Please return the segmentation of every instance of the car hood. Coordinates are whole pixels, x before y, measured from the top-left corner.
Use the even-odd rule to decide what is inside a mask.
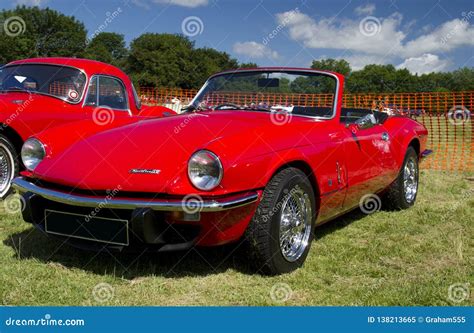
[[[313,119],[294,116],[289,124],[281,124],[275,121],[270,113],[242,111],[213,111],[142,121],[95,134],[81,140],[59,153],[51,156],[42,161],[36,169],[34,175],[47,181],[82,189],[101,190],[120,188],[124,191],[132,191],[162,193],[174,193],[179,188],[184,189],[190,186],[187,176],[187,163],[191,155],[199,149],[209,149],[218,155],[222,162],[224,170],[234,164],[247,158],[285,149],[299,145],[309,144],[305,138],[305,127],[318,122]],[[137,174],[131,169],[142,169]]]

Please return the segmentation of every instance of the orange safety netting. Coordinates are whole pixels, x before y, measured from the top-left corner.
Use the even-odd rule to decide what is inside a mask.
[[[347,94],[343,96],[343,107],[366,108],[376,108],[380,110],[389,110],[395,113],[409,116],[424,124],[429,131],[428,148],[435,152],[422,164],[427,168],[440,170],[463,171],[474,171],[474,153],[473,128],[471,116],[471,111],[474,107],[474,91],[464,91],[462,92],[437,92],[374,94],[375,93]],[[220,100],[241,105],[248,105],[252,103],[266,102],[273,105],[290,105],[323,106],[332,104],[333,95],[329,94],[305,94],[253,93],[245,92],[239,93],[221,92],[208,97],[212,104],[220,102]],[[159,88],[140,88],[139,93],[142,102],[146,104],[170,106],[174,109],[179,111],[181,106],[188,104],[197,92],[197,90],[190,90]]]

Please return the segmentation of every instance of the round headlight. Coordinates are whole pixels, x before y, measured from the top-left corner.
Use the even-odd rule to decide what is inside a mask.
[[[39,140],[35,138],[30,138],[25,141],[22,147],[21,152],[21,156],[23,163],[28,170],[33,171],[39,163],[43,160],[46,155],[45,149],[43,144]]]
[[[208,191],[213,189],[219,185],[223,175],[223,167],[218,157],[212,152],[205,150],[200,150],[192,155],[188,163],[188,176],[193,185],[198,189]]]

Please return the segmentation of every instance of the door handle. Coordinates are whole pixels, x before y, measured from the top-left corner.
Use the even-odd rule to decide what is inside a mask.
[[[389,139],[389,134],[387,132],[383,132],[385,133],[382,133],[381,137],[383,141],[388,141]]]

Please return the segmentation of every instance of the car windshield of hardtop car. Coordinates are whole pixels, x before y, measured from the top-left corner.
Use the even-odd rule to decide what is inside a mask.
[[[78,69],[66,66],[43,64],[21,64],[17,65],[6,66],[0,69],[0,91],[23,91],[31,93],[36,93],[56,97],[71,103],[76,103],[80,101],[85,87],[86,79],[86,75]]]
[[[290,112],[297,115],[316,117],[331,118],[334,113],[334,103],[337,86],[336,77],[330,74],[307,71],[255,70],[245,70],[225,73],[214,76],[207,81],[190,104],[187,111],[236,110],[265,111],[270,112],[275,111]]]

